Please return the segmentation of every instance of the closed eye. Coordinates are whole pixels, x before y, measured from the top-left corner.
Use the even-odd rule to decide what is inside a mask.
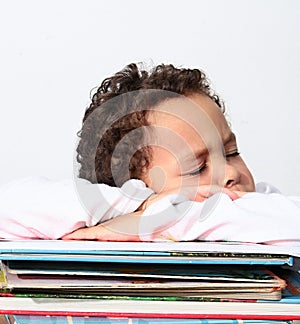
[[[235,152],[227,154],[226,153],[226,158],[228,158],[235,157],[240,155],[240,152],[236,151]]]
[[[189,176],[195,176],[200,174],[207,168],[207,164],[205,164],[201,166],[200,167],[193,171],[188,173]]]

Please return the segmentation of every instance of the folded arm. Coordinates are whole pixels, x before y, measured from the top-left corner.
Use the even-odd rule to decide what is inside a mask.
[[[225,193],[217,193],[200,201],[192,201],[183,196],[175,194],[152,198],[144,210],[140,212],[121,216],[96,227],[78,230],[64,238],[71,239],[87,239],[129,241],[190,241],[194,240],[223,241],[238,241],[255,243],[300,245],[300,197],[287,197],[278,193],[265,194],[261,193],[239,193],[243,198],[237,199]]]
[[[121,215],[115,218],[95,226],[77,229],[74,232],[61,237],[65,240],[89,240],[112,241],[140,241],[142,235],[140,226],[141,224],[141,217],[144,211],[150,208],[150,206],[154,206],[154,211],[157,203],[175,193],[170,191],[169,191],[158,194],[153,194],[150,196],[139,206],[138,211],[124,215]],[[183,188],[181,192],[187,199],[195,201],[202,202],[217,192],[224,192],[230,199],[234,200],[245,194],[240,192],[239,193],[235,192],[215,186],[203,186],[198,188],[190,187]],[[161,221],[166,222],[167,220],[163,214]],[[150,224],[149,229],[152,228]]]

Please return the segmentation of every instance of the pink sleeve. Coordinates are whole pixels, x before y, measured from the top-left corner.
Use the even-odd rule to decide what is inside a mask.
[[[38,177],[33,177],[14,181],[0,187],[0,237],[7,239],[57,239],[81,227],[91,226],[122,214],[134,211],[152,192],[141,182],[137,180],[131,180],[124,184],[123,188],[110,187],[103,184],[92,184],[85,180],[81,180],[75,184],[73,180],[53,181],[46,178]]]
[[[226,195],[222,193],[214,195],[203,202],[192,202],[182,197],[174,195],[166,197],[160,201],[153,204],[143,213],[140,224],[139,233],[141,240],[146,241],[164,241],[168,240],[175,241],[207,240],[210,241],[237,241],[257,243],[276,244],[288,244],[300,246],[300,197],[287,197],[278,193],[265,194],[259,193],[250,193],[241,198],[233,201]]]

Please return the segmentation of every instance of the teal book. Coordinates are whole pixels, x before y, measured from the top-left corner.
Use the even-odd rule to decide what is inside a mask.
[[[196,264],[245,264],[268,265],[282,265],[286,264],[292,266],[295,258],[300,258],[300,253],[299,249],[294,248],[270,246],[259,244],[232,242],[166,242],[162,243],[146,242],[105,242],[85,241],[83,245],[82,241],[40,240],[14,241],[4,240],[0,240],[0,260],[20,260],[27,261],[31,260],[40,261],[57,261],[106,262],[131,263]]]
[[[7,316],[8,324],[97,324],[95,323],[104,324],[263,324],[267,323],[272,324],[291,324],[291,321],[275,320],[250,320],[212,319],[186,319],[142,318],[119,318],[97,317],[93,317],[85,316],[87,317],[65,316],[41,316],[19,315],[12,316]]]

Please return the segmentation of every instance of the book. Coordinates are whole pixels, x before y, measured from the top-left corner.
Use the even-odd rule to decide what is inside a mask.
[[[120,277],[143,278],[175,279],[196,280],[234,281],[251,282],[269,282],[274,279],[274,274],[270,275],[264,266],[248,265],[205,264],[170,264],[156,263],[144,264],[145,263],[94,262],[47,261],[43,261],[25,260],[11,260],[2,262],[4,270],[9,274],[26,275],[52,275],[102,277],[111,277],[115,278]]]
[[[82,295],[87,294],[101,296],[148,296],[159,297],[163,296],[174,297],[223,298],[280,300],[281,292],[285,287],[285,282],[269,270],[265,268],[252,266],[249,268],[244,266],[234,267],[227,267],[219,265],[202,267],[197,265],[174,267],[169,270],[159,264],[155,266],[129,265],[110,264],[112,271],[106,262],[104,268],[105,276],[101,275],[102,264],[97,264],[99,276],[90,276],[88,271],[85,275],[82,268],[79,274],[46,274],[31,270],[31,273],[19,273],[14,267],[12,271],[8,265],[2,264],[2,280],[0,287],[2,292],[20,293],[25,292],[74,294]],[[111,276],[111,272],[122,276]]]
[[[294,262],[294,258],[300,258],[300,248],[289,248],[285,246],[271,246],[259,244],[230,242],[166,242],[162,243],[146,242],[109,242],[83,241],[39,240],[15,241],[4,240],[0,240],[0,260],[7,260],[66,261],[99,262],[153,263],[198,264],[250,264],[273,265],[287,265],[292,266]]]
[[[218,319],[184,319],[144,318],[117,318],[109,317],[73,316],[42,316],[20,315],[7,315],[7,324],[90,324],[94,323],[109,324],[262,324],[266,323],[271,324],[291,324],[291,321],[271,320],[250,320]]]
[[[64,316],[68,315],[77,316],[93,316],[106,317],[129,318],[183,318],[187,319],[191,318],[196,319],[230,319],[234,318],[245,319],[291,320],[300,319],[300,304],[281,303],[271,302],[262,303],[248,302],[213,302],[179,301],[127,300],[112,300],[53,298],[32,298],[10,297],[0,297],[0,302],[1,308],[0,313],[5,314],[30,315],[39,315]]]
[[[277,295],[289,290],[285,287],[285,282],[272,271],[267,274],[273,279],[251,277],[244,274],[228,276],[228,269],[244,269],[253,274],[257,268],[264,269],[265,274],[272,269],[283,267],[297,274],[300,254],[298,248],[292,248],[232,242],[179,242],[158,243],[70,241],[15,241],[1,240],[0,245],[0,259],[3,260],[2,293],[0,300],[0,310],[2,314],[62,316],[93,316],[124,319],[152,318],[165,319],[228,319],[237,318],[245,320],[284,320],[300,319],[300,308],[299,297],[293,295],[287,296]]]
[[[246,300],[242,301],[226,299],[220,299],[216,302],[209,298],[204,301],[198,301],[190,299],[182,300],[179,298],[169,298],[169,297],[158,299],[147,295],[139,298],[130,296],[113,296],[110,290],[107,296],[101,296],[95,295],[93,299],[87,294],[84,298],[82,295],[76,296],[50,295],[42,297],[42,295],[34,294],[31,297],[27,290],[25,292],[25,299],[20,293],[19,297],[13,297],[13,294],[8,294],[9,297],[0,297],[1,313],[20,314],[60,316],[64,315],[81,316],[85,316],[112,317],[122,319],[154,318],[167,319],[177,319],[181,318],[185,320],[190,319],[230,319],[234,318],[254,320],[280,320],[300,319],[300,300],[298,295],[298,301],[289,299],[296,297],[287,292],[286,297],[277,302],[262,300]],[[290,270],[284,270],[286,274],[287,278],[294,278],[293,274],[297,273]],[[298,283],[293,283],[294,290]]]

